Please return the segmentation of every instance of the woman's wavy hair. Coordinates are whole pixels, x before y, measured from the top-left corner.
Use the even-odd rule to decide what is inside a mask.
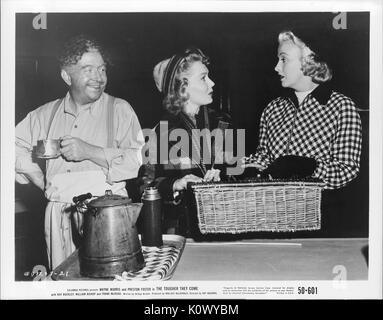
[[[183,108],[189,99],[189,95],[185,92],[188,84],[187,76],[190,69],[193,64],[198,61],[202,62],[205,66],[209,65],[209,58],[199,49],[191,47],[184,51],[182,60],[179,65],[176,71],[173,84],[168,94],[164,97],[163,101],[163,105],[166,110],[171,114],[176,115],[181,112]]]
[[[301,49],[302,55],[301,61],[302,63],[302,70],[304,75],[311,77],[313,82],[320,84],[332,80],[332,71],[327,63],[323,61],[319,58],[318,54],[311,50],[307,44],[306,44],[291,31],[284,31],[279,34],[278,39],[279,44],[286,41],[291,41]]]

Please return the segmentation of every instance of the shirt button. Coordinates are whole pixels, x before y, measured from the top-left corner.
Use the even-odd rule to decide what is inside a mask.
[[[74,128],[77,128],[79,126],[75,125]]]
[[[69,169],[68,168],[67,173],[70,173],[72,171]]]

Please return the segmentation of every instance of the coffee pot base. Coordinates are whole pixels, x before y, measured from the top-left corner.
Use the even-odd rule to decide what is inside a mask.
[[[80,274],[83,276],[95,278],[114,278],[115,275],[121,275],[124,271],[131,272],[135,272],[141,270],[145,265],[145,261],[141,250],[129,255],[114,257],[101,258],[89,257],[81,256],[81,249],[80,251]]]

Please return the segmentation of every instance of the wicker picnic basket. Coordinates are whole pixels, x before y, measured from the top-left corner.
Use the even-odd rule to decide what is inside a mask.
[[[309,230],[319,230],[321,225],[321,214],[320,207],[322,190],[325,184],[321,181],[314,179],[297,181],[275,180],[244,181],[232,183],[223,182],[213,183],[199,183],[190,185],[195,197],[196,202],[199,228],[202,234],[211,233],[230,233],[234,234],[261,231],[271,231],[275,232]]]

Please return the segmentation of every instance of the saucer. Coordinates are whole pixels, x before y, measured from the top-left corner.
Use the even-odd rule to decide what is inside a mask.
[[[52,155],[42,155],[36,154],[36,157],[42,159],[53,159],[58,157],[62,154],[59,153],[58,154]]]

